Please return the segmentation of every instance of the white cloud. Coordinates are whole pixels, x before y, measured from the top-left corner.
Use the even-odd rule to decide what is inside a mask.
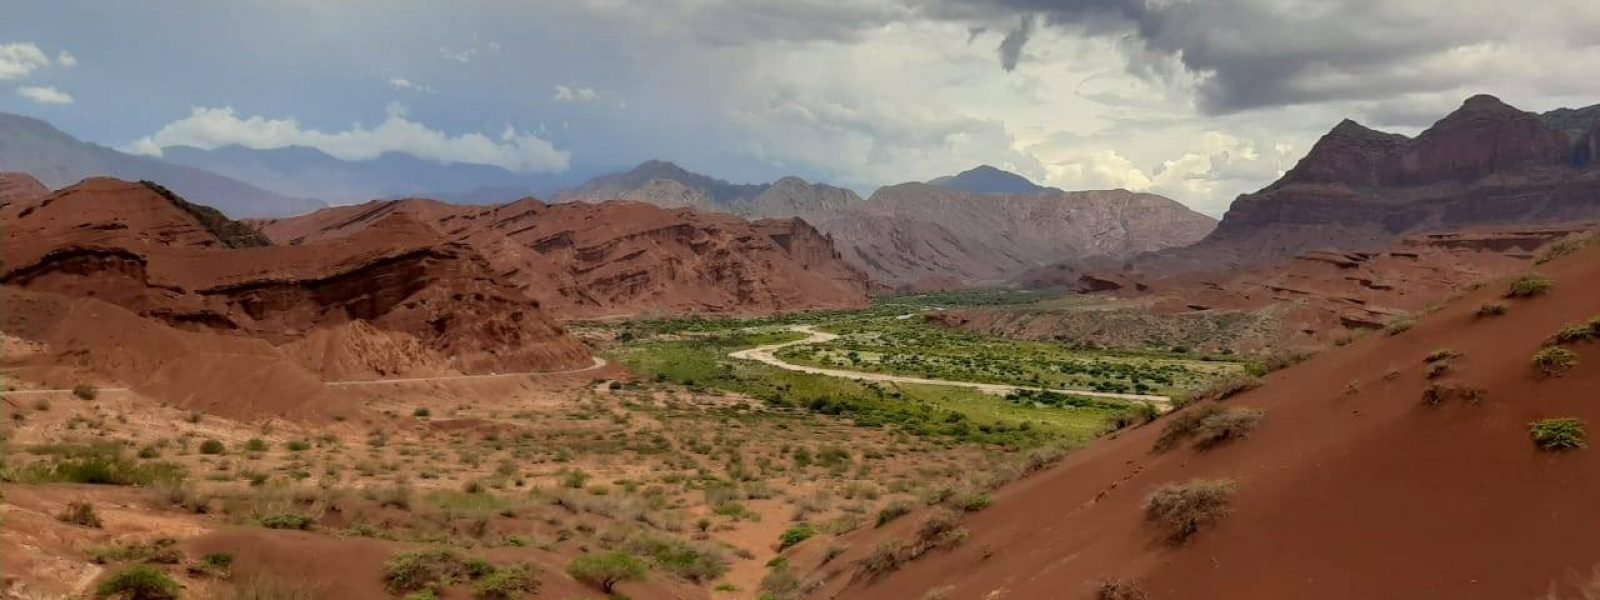
[[[58,51],[56,61],[62,68],[71,68],[77,66],[78,60],[73,54],[65,50]]]
[[[555,93],[552,98],[554,101],[577,102],[589,102],[598,98],[600,94],[593,89],[586,87],[571,87],[564,85],[555,85]]]
[[[432,93],[433,89],[427,85],[415,82],[403,77],[392,77],[388,79],[390,86],[397,90],[402,90],[417,91],[427,93]]]
[[[556,148],[549,142],[532,134],[509,128],[497,137],[475,132],[452,136],[408,119],[404,105],[390,104],[385,121],[370,130],[358,124],[348,130],[329,133],[303,127],[293,118],[239,117],[232,107],[194,107],[189,116],[169,124],[153,134],[130,143],[126,149],[130,152],[159,155],[163,147],[185,145],[208,149],[229,145],[239,145],[259,150],[295,146],[313,147],[343,160],[370,160],[388,152],[399,152],[444,163],[468,163],[493,165],[520,172],[559,172],[569,167],[570,153]]]
[[[0,80],[15,80],[24,78],[30,75],[34,70],[51,65],[51,59],[36,45],[30,42],[0,44]]]
[[[439,50],[441,57],[448,60],[465,64],[471,62],[478,53],[477,48],[468,48],[460,50],[452,50],[448,48],[442,47]]]
[[[32,101],[40,104],[61,105],[71,104],[75,101],[71,95],[61,91],[52,86],[22,86],[17,89],[18,94]]]

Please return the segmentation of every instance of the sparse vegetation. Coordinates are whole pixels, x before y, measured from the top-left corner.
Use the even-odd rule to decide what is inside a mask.
[[[1468,404],[1479,404],[1486,396],[1486,391],[1479,387],[1459,383],[1447,382],[1431,383],[1426,386],[1422,395],[1422,402],[1430,406],[1440,406],[1449,402],[1464,402]]]
[[[1478,318],[1487,318],[1501,316],[1507,313],[1507,307],[1504,303],[1492,302],[1483,304],[1476,310],[1475,315]]]
[[[1387,335],[1394,336],[1408,331],[1416,325],[1415,320],[1408,317],[1400,317],[1391,320],[1385,324],[1384,331]]]
[[[1107,580],[1099,583],[1096,587],[1095,600],[1146,600],[1149,596],[1135,584],[1119,580]]]
[[[1185,543],[1202,529],[1218,520],[1228,512],[1228,506],[1234,490],[1233,482],[1226,480],[1205,480],[1198,479],[1180,484],[1167,484],[1158,489],[1147,498],[1145,505],[1146,520],[1155,526],[1169,543],[1176,545]]]
[[[814,536],[816,532],[814,528],[808,524],[804,523],[799,523],[784,531],[780,536],[779,550],[781,551],[800,543]]]
[[[1535,368],[1545,376],[1557,376],[1577,366],[1578,360],[1576,353],[1561,347],[1546,347],[1535,353],[1532,361]]]
[[[226,448],[221,441],[214,439],[206,439],[199,445],[199,451],[201,454],[214,455],[221,455],[226,453]]]
[[[1530,298],[1546,294],[1554,285],[1552,281],[1541,275],[1534,273],[1515,278],[1509,285],[1504,295],[1507,298]]]
[[[1209,401],[1221,401],[1259,386],[1264,382],[1258,377],[1240,373],[1221,377],[1202,387],[1182,397],[1180,405],[1187,405]]]
[[[1263,411],[1247,408],[1232,408],[1210,415],[1203,419],[1195,431],[1195,448],[1203,450],[1213,448],[1228,442],[1246,438],[1264,416]]]
[[[384,564],[383,575],[385,587],[394,593],[402,594],[426,590],[449,585],[465,574],[465,563],[460,555],[449,549],[436,548],[406,552],[393,556]]]
[[[601,591],[610,595],[614,590],[615,586],[623,582],[641,579],[645,576],[646,565],[625,552],[613,551],[600,554],[588,554],[572,559],[567,568],[567,573],[578,581],[597,587]]]
[[[66,508],[58,517],[59,521],[92,528],[102,528],[103,524],[92,504],[88,502],[73,501],[68,503]]]
[[[185,212],[192,216],[227,248],[242,248],[272,246],[271,241],[263,234],[246,224],[229,219],[220,211],[212,207],[190,203],[167,188],[153,181],[141,180],[140,183],[163,197]]]
[[[141,600],[175,600],[179,595],[181,589],[177,582],[160,569],[149,565],[134,565],[118,572],[102,581],[95,589],[95,599]]]
[[[96,399],[98,395],[98,390],[94,385],[83,383],[73,387],[72,394],[80,400],[91,401]]]
[[[1530,432],[1533,442],[1540,450],[1548,452],[1558,452],[1582,449],[1586,447],[1586,432],[1584,424],[1581,420],[1574,418],[1554,418],[1538,421],[1530,424]]]

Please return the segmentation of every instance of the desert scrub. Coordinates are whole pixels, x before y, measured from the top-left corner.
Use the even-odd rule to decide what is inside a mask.
[[[1231,441],[1245,439],[1265,415],[1262,411],[1248,408],[1231,408],[1225,411],[1206,416],[1199,424],[1194,433],[1195,437],[1194,448],[1202,450],[1207,450]]]
[[[1214,380],[1205,386],[1182,396],[1179,405],[1188,405],[1206,401],[1221,401],[1254,388],[1259,387],[1263,381],[1258,377],[1242,373],[1237,373],[1224,376]]]
[[[103,528],[103,523],[96,512],[92,503],[75,501],[69,503],[63,512],[57,516],[59,521],[92,528]]]
[[[214,439],[206,439],[199,445],[199,453],[209,455],[220,455],[225,454],[226,450],[225,446],[221,441]]]
[[[133,565],[102,581],[95,589],[95,599],[117,598],[128,600],[173,600],[179,597],[180,587],[171,577],[161,570],[149,565]]]
[[[1507,298],[1530,298],[1546,294],[1553,286],[1553,282],[1544,276],[1534,273],[1521,276],[1511,282],[1504,295]]]
[[[1145,513],[1146,521],[1157,528],[1169,544],[1178,545],[1185,543],[1203,528],[1215,522],[1228,513],[1229,502],[1234,491],[1233,481],[1227,480],[1208,480],[1196,479],[1180,484],[1167,484],[1159,488],[1148,497],[1145,503]]]
[[[85,383],[76,385],[72,389],[72,394],[76,397],[82,400],[89,401],[96,399],[98,392],[97,388],[90,384]]]
[[[385,562],[383,569],[383,579],[385,587],[390,591],[397,594],[404,594],[442,586],[446,586],[464,576],[466,572],[465,563],[460,555],[450,549],[437,548],[412,551],[395,555]]]
[[[911,506],[903,502],[892,502],[879,511],[874,527],[881,527],[907,514],[911,511]]]
[[[812,526],[806,523],[800,523],[790,527],[780,535],[779,551],[781,552],[814,536],[816,532]]]
[[[886,540],[881,542],[867,555],[857,561],[856,566],[863,575],[870,579],[878,578],[898,570],[906,562],[901,544],[891,540]]]
[[[1439,406],[1449,402],[1454,402],[1458,401],[1470,404],[1479,404],[1486,396],[1486,391],[1481,388],[1464,384],[1445,382],[1441,383],[1431,383],[1426,386],[1422,395],[1422,402],[1430,406]]]
[[[602,592],[610,594],[619,583],[642,579],[646,572],[646,565],[635,557],[622,551],[612,551],[600,554],[587,554],[574,558],[567,566],[567,573],[576,580],[598,588]]]
[[[536,577],[537,572],[530,566],[524,564],[488,570],[487,574],[483,574],[475,586],[474,590],[476,597],[485,600],[507,600],[520,597],[525,594],[538,592],[539,583]]]
[[[1407,331],[1414,327],[1416,323],[1415,320],[1407,317],[1401,317],[1389,321],[1384,327],[1384,331],[1387,335],[1392,336],[1398,335]]]
[[[1424,362],[1430,363],[1452,359],[1462,356],[1462,353],[1453,349],[1441,348],[1433,351],[1424,357]]]
[[[676,538],[639,533],[629,537],[621,548],[636,556],[647,558],[658,568],[696,584],[712,581],[726,574],[730,567],[727,558],[716,546],[686,543]]]
[[[1535,368],[1545,376],[1557,376],[1576,366],[1578,361],[1577,355],[1572,351],[1559,347],[1546,347],[1535,353],[1532,361]]]
[[[1149,596],[1134,583],[1117,580],[1101,581],[1096,587],[1094,600],[1146,600]]]
[[[1530,434],[1533,442],[1538,449],[1548,452],[1558,452],[1582,449],[1586,447],[1586,433],[1584,424],[1581,420],[1574,418],[1554,418],[1538,421],[1530,424]]]
[[[1496,302],[1482,304],[1475,312],[1475,317],[1480,318],[1487,318],[1501,316],[1507,313],[1507,308],[1505,304]]]
[[[1600,335],[1600,328],[1597,328],[1597,321],[1592,321],[1587,323],[1567,325],[1560,330],[1548,341],[1546,345],[1554,345],[1569,344],[1593,340]]]

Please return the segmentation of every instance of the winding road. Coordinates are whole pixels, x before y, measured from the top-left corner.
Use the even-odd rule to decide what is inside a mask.
[[[838,335],[820,331],[809,325],[794,325],[791,330],[808,334],[804,339],[755,347],[728,353],[731,358],[756,361],[779,368],[808,373],[863,381],[965,387],[989,394],[1004,395],[1018,390],[1041,391],[1072,395],[1148,403],[1170,408],[1171,400],[1168,396],[1133,394],[1064,389],[1053,389],[999,384],[933,379],[800,365],[786,362],[776,357],[776,351],[791,346],[825,343],[837,339]]]

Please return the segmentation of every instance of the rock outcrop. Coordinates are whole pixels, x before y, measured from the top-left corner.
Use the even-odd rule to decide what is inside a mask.
[[[125,355],[145,352],[172,360],[200,360],[214,348],[244,345],[276,362],[297,363],[293,345],[324,330],[362,324],[358,331],[380,332],[395,347],[411,348],[415,355],[387,363],[415,366],[425,371],[478,373],[556,370],[588,366],[590,358],[584,346],[551,321],[536,302],[499,278],[489,261],[465,244],[453,243],[418,221],[398,214],[333,243],[272,246],[262,236],[240,236],[247,228],[208,209],[189,204],[157,185],[99,178],[73,185],[7,217],[0,225],[7,231],[0,285],[48,298],[89,299],[113,306],[146,323],[138,326],[147,330],[205,334],[205,342],[184,342],[193,348],[176,356],[148,349],[160,336],[143,335],[150,341],[82,350],[103,357],[84,361],[84,368],[124,381],[162,368]],[[400,373],[345,368],[339,376],[376,376]],[[106,365],[139,363],[139,369],[106,368]],[[321,370],[315,361],[303,361],[314,373]],[[346,335],[345,340],[374,336]]]
[[[1478,226],[1568,222],[1600,218],[1600,171],[1595,162],[1600,111],[1593,107],[1536,115],[1509,106],[1490,95],[1470,97],[1460,108],[1414,138],[1378,132],[1346,119],[1324,136],[1296,166],[1276,182],[1258,192],[1239,197],[1213,233],[1197,245],[1139,259],[1136,268],[1153,273],[1229,268],[1287,260],[1311,250],[1371,251],[1382,249],[1408,234],[1432,230],[1449,231]]]
[[[465,207],[424,200],[385,201],[328,209],[297,218],[259,221],[262,230],[281,244],[297,246],[354,236],[399,214],[424,224],[457,243],[474,249],[487,259],[498,279],[539,300],[546,309],[565,319],[647,314],[721,313],[762,314],[776,311],[865,306],[867,287],[863,275],[843,262],[827,238],[804,222],[794,218],[748,221],[734,216],[628,202],[546,204],[531,198],[499,206]]]

